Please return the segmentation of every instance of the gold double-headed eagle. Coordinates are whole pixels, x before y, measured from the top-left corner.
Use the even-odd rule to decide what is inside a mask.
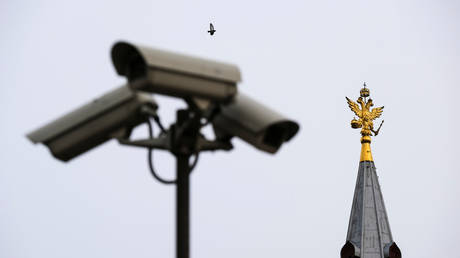
[[[350,108],[356,115],[359,119],[354,118],[351,122],[351,127],[355,129],[361,128],[361,142],[362,144],[360,161],[373,161],[370,145],[371,141],[371,136],[377,136],[384,121],[382,121],[378,129],[374,130],[373,124],[373,120],[374,120],[382,115],[384,106],[370,109],[374,106],[371,98],[367,99],[369,96],[369,89],[366,88],[366,84],[364,82],[364,87],[360,91],[360,96],[357,100],[357,103],[353,101],[346,97],[348,104]]]
[[[355,117],[351,122],[351,127],[357,129],[362,127],[361,134],[363,136],[372,136],[371,132],[374,133],[374,136],[377,136],[383,122],[383,120],[379,127],[375,132],[374,130],[372,121],[381,116],[384,106],[370,109],[373,105],[373,101],[369,98],[367,101],[366,99],[369,95],[369,89],[366,88],[366,84],[364,84],[364,88],[360,89],[360,96],[357,100],[357,103],[352,101],[347,96],[346,99],[350,108],[356,115],[360,119],[356,120]]]

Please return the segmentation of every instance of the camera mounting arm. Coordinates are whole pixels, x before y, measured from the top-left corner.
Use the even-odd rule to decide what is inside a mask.
[[[131,146],[149,148],[149,161],[151,161],[151,149],[158,149],[167,150],[175,155],[177,163],[177,175],[175,181],[166,181],[159,178],[154,174],[155,178],[164,183],[172,183],[176,185],[176,258],[188,258],[190,251],[189,243],[190,241],[190,235],[189,231],[190,227],[189,205],[190,195],[190,172],[197,162],[198,156],[201,151],[229,150],[233,147],[229,140],[223,141],[218,140],[210,141],[206,139],[200,132],[202,125],[200,121],[202,117],[199,112],[195,112],[190,109],[177,110],[177,121],[168,130],[164,130],[158,137],[154,138],[152,133],[150,139],[138,140],[132,140],[124,138],[118,138],[120,144]],[[189,160],[192,154],[195,154],[195,164],[190,167]],[[161,123],[155,119],[159,125],[161,128]]]
[[[203,151],[230,150],[234,147],[229,140],[214,140],[212,141],[205,138],[200,132],[202,126],[200,122],[200,115],[188,109],[184,110],[178,110],[177,115],[177,122],[170,126],[171,127],[167,130],[162,129],[162,133],[157,137],[153,137],[146,139],[136,140],[132,140],[128,138],[117,138],[120,144],[124,145],[154,149],[167,150],[175,155],[182,154],[192,155]],[[161,129],[162,125],[159,122],[157,116],[152,113],[147,109],[143,109],[144,113],[149,116],[154,116],[155,120]]]

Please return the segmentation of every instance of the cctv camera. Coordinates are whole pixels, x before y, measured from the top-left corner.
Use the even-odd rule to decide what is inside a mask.
[[[28,134],[27,137],[34,143],[41,143],[45,144],[56,158],[63,161],[67,161],[107,141],[112,138],[116,138],[128,136],[133,128],[146,120],[145,116],[141,113],[141,108],[147,105],[156,110],[157,106],[153,99],[147,93],[138,93],[127,86],[122,86],[106,94],[50,123]]]
[[[174,53],[165,51],[131,44],[124,42],[118,42],[113,47],[111,51],[112,60],[116,70],[119,75],[126,76],[132,88],[149,92],[168,95],[186,99],[190,99],[196,97],[219,102],[228,102],[234,97],[237,91],[236,85],[241,79],[240,72],[237,66],[233,65]]]
[[[228,138],[233,136],[237,136],[257,148],[270,153],[275,153],[284,142],[288,141],[296,134],[299,129],[299,125],[295,122],[286,118],[280,114],[274,111],[241,93],[238,94],[229,105],[222,105],[220,112],[214,118],[212,122],[217,138]]]

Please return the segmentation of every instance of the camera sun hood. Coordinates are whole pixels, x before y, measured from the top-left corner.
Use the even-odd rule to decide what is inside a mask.
[[[112,48],[111,53],[112,61],[116,71],[119,75],[126,76],[132,88],[145,91],[188,99],[195,97],[221,102],[227,102],[233,98],[237,92],[237,83],[241,81],[240,71],[236,65],[229,64],[175,53],[147,47],[132,44],[125,42],[117,42]]]
[[[276,153],[283,143],[288,141],[295,136],[299,129],[299,125],[295,121],[291,120],[249,97],[239,92],[238,94],[229,105],[222,105],[220,113],[215,116],[213,120],[213,126],[218,138],[226,138],[236,136],[244,140],[261,150],[271,153]]]
[[[34,143],[41,143],[45,144],[56,158],[63,161],[67,161],[109,140],[113,138],[128,136],[133,128],[146,120],[145,115],[141,112],[141,108],[146,105],[156,110],[157,105],[151,96],[146,93],[138,93],[126,86],[122,86],[113,90],[81,107],[28,134],[27,137]]]

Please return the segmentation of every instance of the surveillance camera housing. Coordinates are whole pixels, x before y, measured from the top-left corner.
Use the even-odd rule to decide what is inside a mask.
[[[245,95],[239,93],[229,105],[222,105],[220,113],[215,116],[213,120],[213,126],[218,138],[226,138],[236,136],[240,138],[261,150],[271,153],[276,153],[283,143],[290,140],[299,130],[299,125],[295,122],[286,118],[280,114],[274,111]]]
[[[113,47],[111,51],[112,62],[118,74],[127,77],[131,87],[135,89],[187,99],[196,97],[219,102],[227,102],[231,100],[237,92],[236,84],[242,80],[238,66],[184,55],[151,48],[135,45],[125,42],[118,42]]]
[[[125,137],[129,136],[133,128],[146,120],[145,116],[140,111],[141,107],[148,105],[156,110],[157,106],[152,97],[145,93],[138,93],[127,86],[122,86],[106,94],[50,123],[28,134],[27,137],[34,143],[43,143],[49,148],[54,157],[62,161],[67,161],[107,141],[112,138]]]

